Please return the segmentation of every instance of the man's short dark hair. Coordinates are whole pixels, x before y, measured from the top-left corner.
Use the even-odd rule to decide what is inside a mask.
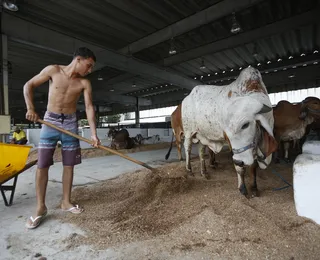
[[[93,52],[89,49],[85,47],[81,47],[77,49],[74,53],[73,58],[77,57],[78,56],[82,57],[86,59],[91,58],[96,62],[96,58]]]

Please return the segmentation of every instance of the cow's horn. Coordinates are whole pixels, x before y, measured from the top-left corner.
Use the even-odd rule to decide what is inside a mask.
[[[263,105],[263,106],[259,112],[257,113],[260,114],[266,113],[272,111],[272,107],[266,106],[268,105]]]

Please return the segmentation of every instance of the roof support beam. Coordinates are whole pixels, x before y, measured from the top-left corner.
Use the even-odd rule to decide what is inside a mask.
[[[194,59],[205,55],[214,53],[239,46],[259,39],[268,37],[272,35],[280,33],[305,25],[315,22],[319,22],[318,18],[320,14],[319,7],[317,9],[277,22],[246,32],[241,33],[237,35],[229,37],[225,39],[221,40],[187,51],[183,52],[167,58],[163,59],[163,65],[166,67],[170,66]],[[159,64],[162,63],[160,60]]]
[[[316,87],[320,80],[320,76],[318,72],[320,71],[320,63],[318,64],[301,67],[294,69],[282,70],[277,72],[265,74],[262,75],[262,79],[267,88],[269,94],[277,92],[287,91],[304,88]],[[164,100],[169,103],[174,101],[178,101],[184,99],[186,91],[179,90],[174,92]],[[163,103],[162,101],[165,95],[161,95],[151,96],[152,106],[156,106]],[[234,78],[232,81],[226,82],[222,85],[227,85],[234,81]],[[239,76],[240,72],[237,72],[237,76]]]
[[[128,57],[124,55],[87,42],[82,41],[74,38],[40,26],[23,20],[6,13],[3,14],[2,32],[10,37],[12,37],[11,40],[17,40],[40,46],[45,46],[52,50],[56,50],[62,53],[73,53],[76,47],[86,46],[94,52],[98,58],[97,63],[103,66],[107,66],[132,73],[160,79],[166,82],[170,82],[179,86],[191,89],[200,83],[199,81],[193,80],[181,74],[175,73],[132,57]]]
[[[232,12],[236,12],[245,9],[258,3],[263,0],[244,0],[240,1],[236,0],[224,0],[206,9],[188,17],[177,22],[141,39],[138,40],[119,50],[121,53],[128,54],[132,54],[160,43],[187,32],[192,30],[196,28],[214,21],[231,14]]]
[[[99,84],[101,85],[93,86],[93,101],[96,105],[96,103],[110,103],[131,104],[135,104],[136,100],[134,97],[116,94],[111,92],[103,88],[103,84]],[[12,95],[10,99],[19,100],[20,107],[25,107],[25,102],[23,96],[23,86],[26,82],[20,79],[11,78],[9,81],[9,94]],[[34,97],[35,101],[38,96],[45,103],[48,90],[48,84],[44,84],[35,90]],[[151,105],[151,100],[144,98],[140,98],[139,103],[146,105]],[[79,102],[80,103],[82,102],[82,98]]]
[[[292,90],[290,89],[285,89],[285,86],[292,85],[296,84],[301,86],[302,85],[306,86],[311,85],[315,87],[317,83],[320,79],[319,71],[320,65],[310,65],[310,66],[293,69],[274,73],[264,74],[262,76],[263,81],[265,84],[269,93],[274,93],[275,91],[279,92]]]
[[[224,50],[230,48],[234,48],[252,41],[255,41],[259,39],[268,37],[275,34],[280,33],[287,30],[294,29],[300,26],[314,22],[318,22],[317,18],[320,13],[319,8],[312,11],[274,23],[261,28],[246,32],[218,41],[181,53],[180,53],[157,62],[157,64],[162,65],[168,67],[190,60],[209,54],[213,54]],[[113,78],[115,84],[123,77],[127,78],[126,79],[135,77],[131,74],[124,74]]]
[[[152,105],[156,106],[164,103],[163,100],[165,97],[165,102],[168,104],[170,104],[177,101],[182,101],[185,97],[185,91],[183,91],[179,90],[179,91],[174,92],[170,94],[170,96],[163,95],[159,95],[152,97]]]
[[[314,53],[316,54],[312,54],[305,56],[295,57],[291,59],[286,60],[279,62],[275,61],[270,64],[261,64],[261,66],[252,65],[256,68],[262,73],[266,72],[266,71],[270,72],[274,72],[274,70],[280,71],[283,70],[288,70],[292,69],[293,66],[300,67],[298,66],[303,66],[303,64],[312,65],[320,64],[320,53]],[[236,71],[231,72],[227,72],[224,74],[213,75],[208,77],[203,77],[203,82],[211,84],[213,84],[219,81],[224,80],[222,81],[233,79],[238,76],[240,72],[236,70]],[[273,75],[277,75],[274,73],[270,74]]]
[[[103,102],[108,103],[117,103],[129,105],[135,105],[136,103],[136,97],[131,96],[119,95],[115,94],[109,95],[106,91],[96,90],[98,91],[93,91],[93,96],[95,100]],[[152,105],[152,103],[151,99],[141,98],[139,98],[139,104],[142,106],[148,106]]]

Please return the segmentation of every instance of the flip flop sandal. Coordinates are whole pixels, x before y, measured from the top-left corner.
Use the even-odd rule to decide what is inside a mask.
[[[47,211],[45,211],[42,215],[38,216],[35,218],[34,219],[31,215],[29,218],[30,222],[31,220],[31,225],[28,220],[28,222],[27,222],[25,226],[29,229],[33,229],[39,226],[41,223],[43,219],[47,214]]]
[[[75,214],[79,214],[83,212],[84,210],[84,209],[79,207],[79,205],[76,205],[68,209],[62,209],[62,211],[67,212],[69,212]]]

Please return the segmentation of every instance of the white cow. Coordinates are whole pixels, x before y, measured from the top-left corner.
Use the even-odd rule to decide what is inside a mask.
[[[251,185],[250,185],[252,196],[257,196],[258,192],[256,182],[256,162],[258,162],[260,168],[264,169],[271,163],[272,152],[276,149],[277,144],[273,136],[273,128],[274,122],[271,103],[265,86],[262,80],[260,72],[256,69],[251,67],[242,70],[238,78],[229,85],[221,86],[204,85],[196,86],[186,98],[182,101],[182,119],[185,137],[186,167],[188,171],[192,172],[191,168],[190,159],[191,144],[199,142],[200,157],[201,163],[201,173],[206,175],[203,156],[204,146],[208,146],[214,153],[219,153],[227,140],[232,149],[234,165],[238,175],[238,188],[242,194],[248,195],[244,180],[245,169],[250,166]]]

